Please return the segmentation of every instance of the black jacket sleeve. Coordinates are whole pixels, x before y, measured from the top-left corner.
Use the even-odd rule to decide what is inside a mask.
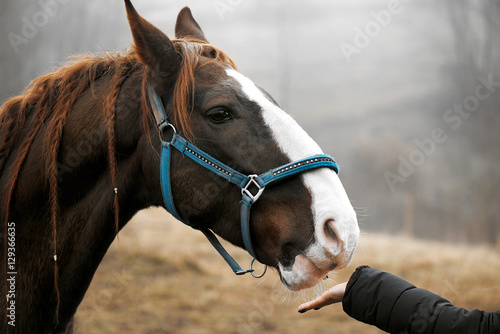
[[[357,269],[348,282],[343,300],[343,309],[350,316],[359,321],[376,326],[384,331],[392,333],[427,333],[444,334],[448,333],[459,334],[464,333],[468,334],[475,333],[500,333],[500,310],[490,313],[477,310],[470,311],[453,306],[449,301],[424,289],[420,289],[402,279],[391,274],[374,269],[367,266],[362,266]]]

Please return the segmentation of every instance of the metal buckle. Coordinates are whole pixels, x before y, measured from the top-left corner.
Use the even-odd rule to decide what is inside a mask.
[[[255,174],[254,174],[247,176],[249,177],[249,181],[248,182],[242,190],[241,189],[242,194],[246,194],[252,201],[252,203],[256,202],[261,195],[265,188],[266,187],[261,187],[259,183],[254,180],[259,176]],[[255,185],[258,189],[257,193],[255,195],[251,193],[249,189],[251,185]]]

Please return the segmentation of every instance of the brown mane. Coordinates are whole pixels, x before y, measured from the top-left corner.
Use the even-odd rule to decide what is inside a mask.
[[[12,199],[21,169],[33,142],[44,125],[47,124],[47,131],[44,140],[43,156],[45,169],[45,176],[49,186],[49,202],[53,236],[54,274],[58,311],[60,301],[58,287],[57,247],[56,232],[59,207],[58,202],[58,171],[57,160],[64,126],[75,102],[82,93],[88,89],[92,89],[95,81],[104,76],[112,75],[111,83],[103,102],[103,111],[107,117],[108,147],[108,160],[113,188],[117,187],[115,145],[115,106],[122,84],[133,72],[140,71],[143,76],[141,94],[141,105],[144,126],[147,130],[150,123],[151,114],[146,94],[146,86],[149,74],[147,67],[141,64],[134,48],[124,54],[116,53],[97,56],[83,55],[74,57],[72,61],[55,71],[34,79],[21,95],[10,98],[0,109],[0,125],[4,132],[0,145],[0,173],[8,175],[1,201],[5,209],[5,215],[0,218],[4,223],[5,229],[4,234],[5,258],[7,258],[7,229]],[[203,41],[192,39],[180,39],[171,41],[182,56],[182,65],[175,86],[173,98],[173,122],[188,138],[192,138],[189,117],[193,107],[194,75],[200,64],[201,57],[209,57],[215,62],[235,67],[233,61],[219,49]],[[118,217],[119,211],[118,198],[115,190],[114,205],[116,232],[118,234]],[[9,168],[7,163],[19,140],[20,144]],[[21,133],[27,133],[22,138]]]

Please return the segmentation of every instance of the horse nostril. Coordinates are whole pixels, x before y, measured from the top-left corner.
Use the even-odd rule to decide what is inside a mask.
[[[333,225],[336,222],[332,219],[330,219],[325,222],[324,227],[325,236],[327,241],[331,246],[335,245],[335,246],[339,244],[339,240],[337,235],[335,232]]]

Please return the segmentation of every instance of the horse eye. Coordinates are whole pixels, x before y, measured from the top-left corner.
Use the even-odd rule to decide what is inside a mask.
[[[207,114],[211,121],[215,123],[222,123],[229,120],[233,118],[230,112],[223,108],[217,107],[218,108],[211,109]]]

